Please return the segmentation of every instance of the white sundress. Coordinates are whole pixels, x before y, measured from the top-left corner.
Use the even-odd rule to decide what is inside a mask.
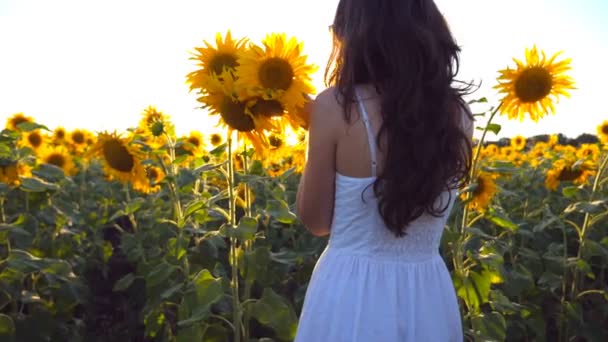
[[[443,204],[449,200],[449,206],[443,217],[436,217],[426,214],[410,224],[405,237],[397,238],[386,227],[378,211],[378,203],[371,185],[375,181],[376,169],[376,144],[365,107],[357,94],[361,116],[366,127],[372,163],[372,177],[357,178],[336,174],[334,215],[328,244],[316,264],[307,289],[295,341],[300,342],[381,342],[404,341],[442,342],[463,341],[461,319],[454,287],[445,264],[439,253],[439,244],[448,215],[452,208],[456,195],[455,191],[443,193],[438,200]]]

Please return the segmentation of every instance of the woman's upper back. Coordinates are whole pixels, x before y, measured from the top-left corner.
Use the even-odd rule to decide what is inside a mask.
[[[381,172],[386,149],[376,143],[379,129],[382,123],[379,106],[378,96],[365,87],[356,88],[357,110],[350,123],[344,120],[333,121],[340,124],[334,130],[338,136],[336,138],[336,168],[334,212],[331,229],[330,246],[336,249],[346,250],[352,254],[367,254],[382,258],[396,259],[409,262],[424,260],[436,255],[445,223],[455,200],[455,191],[445,191],[437,199],[438,206],[447,206],[445,214],[440,217],[424,214],[409,224],[405,238],[397,239],[386,226],[378,210],[378,202],[373,190],[373,184],[377,179],[374,174],[374,161],[376,162],[377,172]],[[341,115],[334,112],[326,115]]]

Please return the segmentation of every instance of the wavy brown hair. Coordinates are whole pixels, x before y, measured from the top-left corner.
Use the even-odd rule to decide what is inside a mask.
[[[389,229],[399,237],[405,235],[408,225],[426,212],[436,217],[442,216],[449,207],[453,190],[468,182],[471,163],[471,141],[462,128],[463,112],[473,119],[462,97],[470,91],[472,85],[455,80],[458,70],[460,49],[453,38],[444,18],[433,0],[340,0],[332,28],[334,39],[334,47],[325,75],[327,85],[335,86],[337,100],[342,105],[346,121],[350,123],[352,106],[356,102],[355,85],[372,84],[380,97],[382,123],[377,140],[387,142],[384,148],[386,153],[385,164],[373,186],[379,201],[379,211]],[[449,191],[450,199],[447,203],[437,204],[437,200],[444,191]]]

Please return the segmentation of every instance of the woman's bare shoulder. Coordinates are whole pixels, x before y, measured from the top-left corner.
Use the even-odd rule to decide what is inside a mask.
[[[329,87],[318,94],[313,103],[311,117],[311,125],[318,123],[322,123],[317,127],[322,127],[325,129],[334,129],[338,127],[342,124],[343,119],[341,114],[343,109],[341,104],[339,103],[337,89],[334,87]]]

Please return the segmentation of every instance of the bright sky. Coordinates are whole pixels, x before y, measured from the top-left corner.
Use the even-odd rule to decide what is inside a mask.
[[[188,52],[205,40],[212,40],[216,32],[231,29],[236,36],[246,35],[258,42],[267,32],[283,31],[305,41],[305,51],[312,62],[324,68],[330,49],[328,26],[332,21],[337,0],[310,0],[306,2],[291,0],[183,0],[177,1],[125,0],[0,0],[0,125],[14,112],[23,112],[52,128],[60,124],[70,129],[80,127],[95,130],[123,130],[136,124],[143,109],[151,105],[172,116],[178,131],[184,133],[194,129],[208,131],[209,120],[203,111],[197,109],[196,95],[189,94],[184,76],[195,68]],[[608,17],[608,2],[601,0],[436,0],[463,49],[461,79],[483,81],[483,87],[474,96],[497,100],[493,87],[498,70],[512,64],[511,57],[523,57],[524,48],[535,43],[550,54],[564,49],[564,56],[573,58],[573,75],[578,87],[571,99],[562,99],[556,116],[547,118],[536,124],[530,121],[508,122],[503,116],[496,121],[504,125],[501,136],[526,135],[563,132],[572,138],[584,132],[594,133],[597,125],[608,117],[605,101],[605,82],[608,78],[605,59],[608,54],[608,25],[601,19]],[[322,71],[315,78],[318,89],[322,89]]]

